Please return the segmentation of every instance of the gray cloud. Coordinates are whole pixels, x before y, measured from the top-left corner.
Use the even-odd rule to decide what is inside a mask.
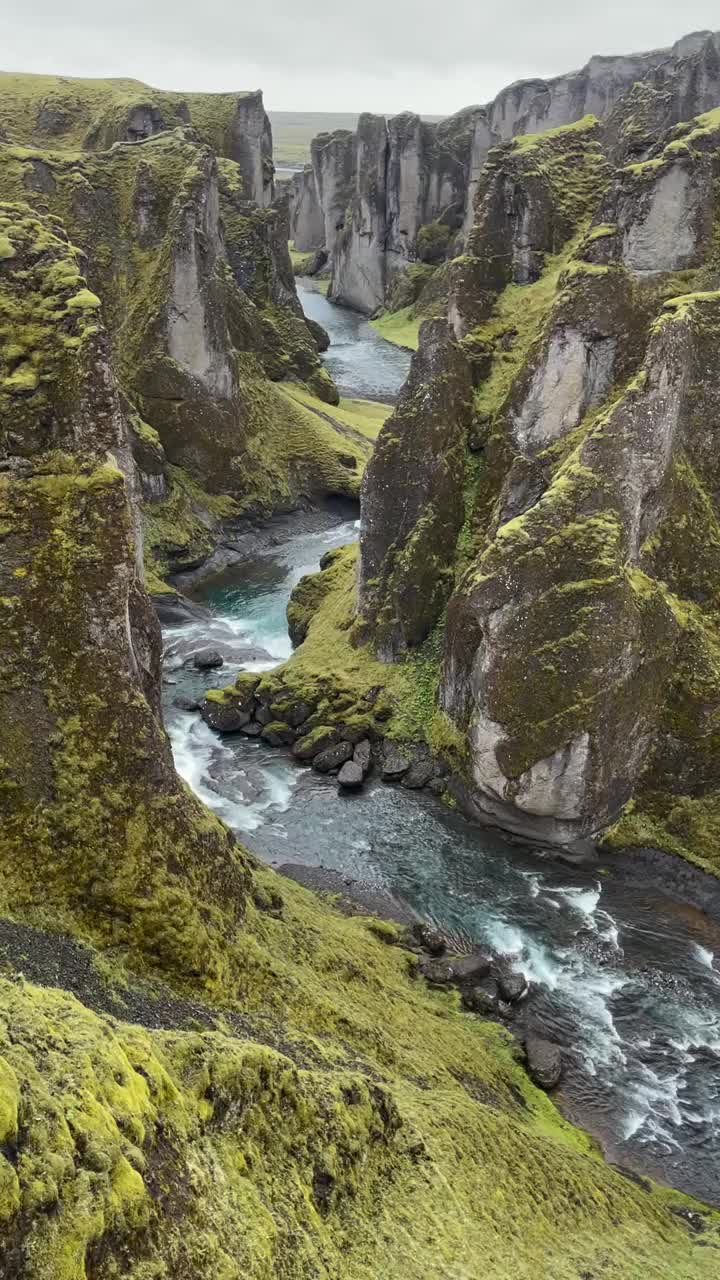
[[[289,110],[400,110],[407,107],[427,112],[449,112],[472,102],[487,100],[509,81],[533,75],[546,76],[579,67],[594,53],[621,53],[668,44],[689,31],[719,25],[718,0],[631,0],[608,0],[597,6],[579,5],[576,0],[517,0],[505,10],[494,0],[345,0],[126,0],[121,4],[100,0],[19,0],[12,14],[0,12],[0,61],[5,69],[84,75],[132,76],[166,88],[212,90],[263,87],[268,107]]]

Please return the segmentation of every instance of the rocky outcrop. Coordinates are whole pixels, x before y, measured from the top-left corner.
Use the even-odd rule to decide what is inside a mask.
[[[354,143],[354,186],[341,228],[335,233],[332,279],[328,295],[332,300],[371,314],[382,306],[385,294],[387,264],[384,252],[377,249],[384,244],[387,222],[386,190],[387,128],[384,117],[365,114],[360,117]]]
[[[160,91],[136,81],[81,80],[64,77],[0,75],[0,115],[7,142],[56,149],[104,151],[116,143],[137,143],[171,129],[189,127],[218,154],[237,163],[245,198],[262,206],[270,204],[273,194],[272,133],[260,91],[231,94],[180,94]]]
[[[325,247],[333,268],[331,295],[339,302],[369,313],[392,301],[397,276],[415,261],[439,261],[466,245],[474,227],[476,203],[486,198],[486,168],[493,149],[517,136],[545,133],[591,116],[602,122],[611,158],[646,158],[657,138],[672,125],[715,107],[720,99],[720,34],[704,32],[683,38],[670,48],[635,55],[592,58],[582,70],[548,80],[524,80],[503,90],[492,103],[467,109],[435,125],[407,112],[386,122],[383,160],[382,128],[377,117],[371,138],[366,117],[355,135],[321,135],[313,152],[313,172],[304,173],[295,186],[293,220],[302,241],[295,247],[317,249],[321,214],[325,222]],[[323,154],[328,158],[324,169],[316,162]]]
[[[291,211],[289,229],[289,235],[297,252],[313,252],[323,247],[325,240],[325,221],[318,197],[312,166],[306,165],[303,170],[293,175],[290,185],[290,197]]]
[[[455,545],[465,515],[462,494],[465,443],[470,416],[471,388],[468,363],[452,337],[444,320],[425,322],[421,345],[395,411],[382,429],[365,476],[362,505],[359,605],[361,615],[368,619],[380,657],[389,660],[426,639],[443,608],[450,586]]]

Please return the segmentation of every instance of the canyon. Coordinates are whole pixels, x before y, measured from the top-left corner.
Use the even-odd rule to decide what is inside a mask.
[[[720,68],[718,36],[701,32],[657,53],[591,61],[582,73],[512,86],[490,104],[440,122],[362,115],[357,129],[319,138],[289,200],[275,191],[271,131],[260,93],[174,94],[134,82],[0,74],[0,1049],[0,1277],[4,1280],[374,1277],[667,1276],[710,1280],[720,1242],[716,1196],[718,716],[720,712],[716,399],[720,297]],[[407,314],[417,351],[393,351],[363,317],[395,308]],[[297,283],[288,242],[311,257],[311,279]],[[366,785],[347,795],[337,777],[352,758]],[[671,942],[637,943],[655,929]]]

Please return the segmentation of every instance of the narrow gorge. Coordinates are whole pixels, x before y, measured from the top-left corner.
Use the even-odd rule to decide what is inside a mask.
[[[715,440],[720,324],[720,35],[703,32],[651,53],[591,60],[580,73],[520,84],[438,123],[407,112],[313,139],[310,166],[278,183],[262,93],[170,93],[137,82],[0,73],[0,1150],[0,1280],[429,1280],[712,1278],[720,1255],[720,664],[720,538]]]

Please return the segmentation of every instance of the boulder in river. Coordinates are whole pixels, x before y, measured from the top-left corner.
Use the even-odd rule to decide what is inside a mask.
[[[245,727],[251,720],[250,712],[245,710],[235,702],[229,701],[225,702],[207,698],[200,703],[199,710],[202,718],[211,728],[220,733],[228,733],[237,732]]]
[[[353,761],[362,771],[363,779],[370,771],[372,763],[372,747],[369,739],[364,739],[355,746],[353,754]]]
[[[198,701],[185,695],[179,694],[173,700],[173,706],[180,710],[187,712],[198,712],[200,705]]]
[[[535,1035],[528,1035],[525,1044],[528,1072],[534,1083],[539,1087],[546,1090],[554,1089],[560,1081],[562,1074],[562,1060],[560,1047],[555,1044]]]
[[[493,967],[493,972],[498,984],[501,999],[506,1002],[512,1004],[521,1000],[527,996],[529,989],[529,985],[524,975],[514,970],[508,965],[502,963]]]
[[[193,655],[192,664],[196,669],[201,670],[218,668],[223,666],[225,660],[222,654],[214,649],[207,648],[198,651]]]
[[[341,789],[346,790],[356,790],[362,787],[364,779],[362,767],[353,760],[348,760],[342,767],[338,775],[338,784]]]
[[[270,745],[276,747],[292,745],[296,737],[296,732],[286,724],[279,722],[271,722],[266,725],[259,715],[257,717],[258,723],[263,724],[261,735],[263,739]]]
[[[313,758],[312,765],[313,769],[321,773],[334,773],[351,760],[353,752],[351,744],[342,741],[328,747]]]
[[[295,758],[303,762],[312,760],[318,755],[337,742],[339,734],[336,728],[326,725],[315,727],[295,744],[293,748],[293,754]]]
[[[407,772],[411,762],[408,756],[397,744],[390,742],[385,744],[382,766],[382,779],[389,782],[400,781]]]
[[[240,732],[249,737],[259,737],[263,731],[263,726],[256,720],[249,720],[246,724],[242,726]]]

